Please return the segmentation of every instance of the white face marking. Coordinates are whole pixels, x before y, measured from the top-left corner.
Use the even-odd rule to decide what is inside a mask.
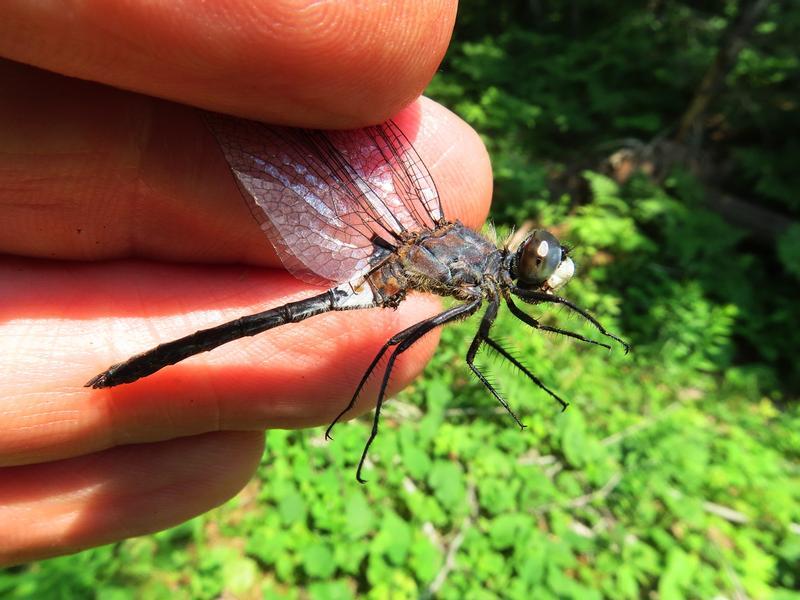
[[[548,241],[541,241],[536,250],[537,255],[542,258],[545,258],[548,254],[549,250],[549,246]]]
[[[547,283],[550,289],[556,290],[562,287],[571,279],[574,274],[575,269],[574,264],[571,258],[567,258],[561,262],[552,275],[548,278]]]

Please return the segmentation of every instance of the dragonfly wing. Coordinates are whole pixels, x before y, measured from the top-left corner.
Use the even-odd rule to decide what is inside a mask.
[[[340,283],[369,272],[384,260],[406,232],[431,228],[442,216],[435,184],[414,149],[394,123],[357,130],[331,131],[285,128],[208,112],[205,119],[217,139],[252,212],[271,241],[286,268],[298,278],[316,285]]]
[[[326,134],[359,176],[375,194],[376,198],[367,196],[368,201],[382,204],[381,212],[384,208],[394,216],[404,230],[415,231],[435,228],[436,224],[444,218],[436,185],[422,160],[404,134],[394,122],[388,121],[380,125],[353,130],[330,131]]]

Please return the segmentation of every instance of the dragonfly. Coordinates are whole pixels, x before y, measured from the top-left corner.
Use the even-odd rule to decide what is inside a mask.
[[[316,130],[276,126],[215,113],[202,115],[219,145],[243,197],[287,270],[305,283],[326,288],[323,293],[230,321],[160,345],[113,365],[86,383],[87,388],[107,388],[131,383],[196,354],[209,351],[234,340],[330,312],[378,308],[395,309],[413,291],[454,298],[453,306],[392,335],[383,345],[365,371],[350,400],[328,427],[324,437],[330,440],[333,427],[353,409],[366,383],[381,366],[383,370],[369,435],[356,471],[356,479],[363,484],[362,472],[370,448],[377,435],[390,376],[398,358],[425,335],[442,326],[470,317],[486,306],[465,357],[472,373],[521,428],[525,426],[474,360],[484,345],[506,360],[565,409],[569,405],[490,335],[502,303],[527,327],[565,336],[610,349],[610,345],[574,332],[543,324],[519,307],[515,299],[530,305],[557,304],[577,313],[603,335],[629,351],[629,344],[605,329],[595,317],[557,293],[574,275],[575,266],[567,248],[547,229],[535,229],[514,249],[445,216],[433,178],[411,143],[394,121],[355,130]]]

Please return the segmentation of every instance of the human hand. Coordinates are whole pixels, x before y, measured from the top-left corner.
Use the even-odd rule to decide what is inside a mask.
[[[446,49],[455,12],[454,1],[368,4],[369,11],[350,3],[268,3],[230,2],[210,4],[109,2],[64,6],[19,2],[0,7],[0,55],[21,62],[0,61],[0,299],[0,563],[9,564],[72,551],[166,528],[214,507],[235,494],[250,478],[263,451],[263,428],[327,424],[347,402],[369,361],[389,336],[437,310],[431,298],[411,298],[398,309],[328,314],[200,355],[133,384],[105,390],[86,389],[82,384],[111,364],[170,339],[317,292],[285,273],[237,190],[219,148],[191,108],[161,98],[272,122],[317,127],[353,127],[381,121],[415,98],[428,82]],[[472,129],[432,101],[419,100],[396,117],[436,180],[447,213],[474,227],[484,219],[491,192],[491,174],[485,150]],[[432,337],[402,356],[393,382],[399,387],[420,371],[435,346]],[[361,412],[370,408],[376,389],[363,392]],[[80,78],[72,79],[20,63]]]

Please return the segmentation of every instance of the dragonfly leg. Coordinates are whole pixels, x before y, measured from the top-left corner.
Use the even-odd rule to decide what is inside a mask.
[[[349,403],[334,419],[328,427],[325,433],[326,440],[332,440],[331,432],[333,428],[341,419],[346,414],[353,409],[360,394],[363,388],[381,359],[389,348],[402,342],[424,325],[428,321],[422,321],[398,333],[387,341],[378,352],[366,370],[359,383]]]
[[[497,300],[492,300],[489,305],[480,323],[479,329],[468,350],[466,357],[466,361],[469,367],[479,380],[512,417],[522,430],[526,427],[512,410],[505,400],[486,377],[474,363],[475,357],[482,343],[491,341],[488,336],[490,328],[497,316],[499,304]]]
[[[363,451],[357,468],[356,479],[362,484],[367,482],[360,476],[371,444],[377,435],[380,417],[380,412],[385,396],[391,374],[398,356],[407,350],[428,333],[438,327],[458,319],[465,318],[477,311],[483,299],[478,298],[463,305],[456,306],[417,324],[395,336],[390,342],[399,336],[406,334],[405,339],[399,342],[388,359],[382,380],[374,414],[371,432]],[[372,363],[376,363],[385,351],[383,349]],[[387,343],[386,348],[391,344]]]
[[[540,388],[548,394],[560,404],[562,408],[562,412],[568,407],[568,403],[561,398],[542,383],[542,381],[532,373],[517,359],[509,352],[493,339],[487,337],[484,341],[488,345],[516,367]]]
[[[527,290],[517,287],[515,287],[510,291],[525,301],[530,303],[535,302],[542,302],[562,304],[580,315],[594,326],[601,334],[614,340],[623,346],[626,354],[630,351],[630,345],[626,342],[608,331],[591,315],[587,312],[566,299],[549,293]]]
[[[523,311],[507,296],[506,301],[512,314],[520,320],[533,328],[558,334],[573,338],[591,344],[601,346],[605,348],[611,349],[610,345],[587,338],[580,334],[558,328],[542,325],[534,318]]]

